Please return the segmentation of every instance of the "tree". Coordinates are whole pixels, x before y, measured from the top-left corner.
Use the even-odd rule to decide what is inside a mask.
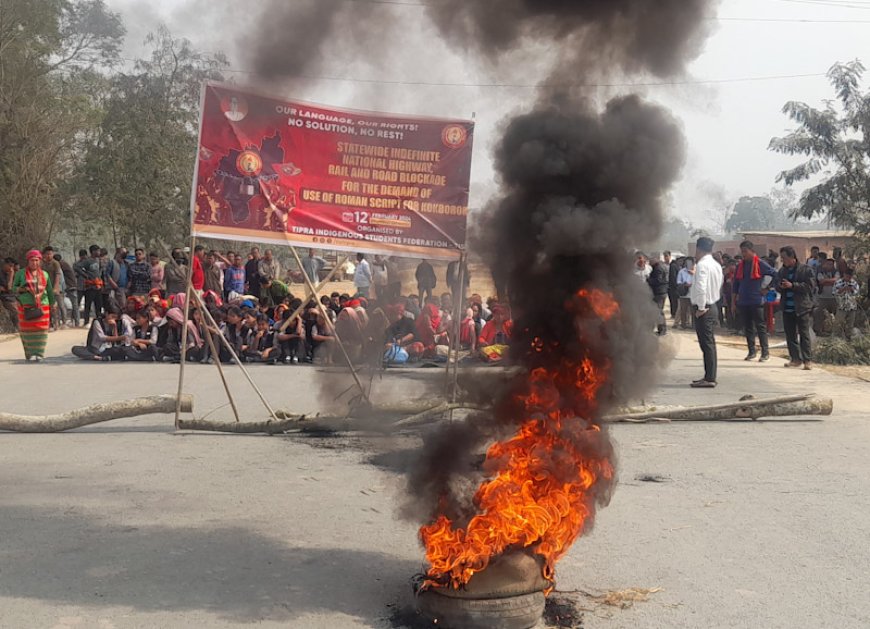
[[[692,226],[675,217],[670,217],[664,223],[661,236],[657,245],[659,249],[685,252],[691,238]]]
[[[118,15],[108,11],[101,0],[3,0],[0,24],[0,249],[20,256],[27,248],[45,246],[56,223],[66,210],[63,184],[75,170],[81,158],[80,143],[87,129],[97,122],[92,98],[96,64],[111,64],[116,60],[124,30]]]
[[[739,233],[751,230],[774,230],[785,226],[788,218],[779,210],[775,208],[769,196],[759,196],[753,197],[745,196],[740,198],[734,206],[725,226],[727,233]]]
[[[83,217],[99,220],[110,225],[116,242],[140,246],[153,246],[175,240],[188,232],[190,189],[196,152],[197,128],[201,84],[205,79],[222,80],[220,70],[228,64],[222,55],[208,55],[195,51],[188,40],[174,38],[164,27],[147,39],[153,48],[149,59],[137,61],[133,73],[116,75],[112,79],[99,132],[88,152],[79,188],[89,200],[81,207]]]
[[[828,71],[828,78],[836,92],[836,101],[826,101],[823,109],[816,109],[804,103],[793,101],[786,103],[783,112],[799,126],[786,137],[772,138],[769,149],[782,154],[808,156],[807,160],[795,167],[781,172],[776,179],[787,186],[822,179],[804,191],[791,216],[809,219],[823,217],[834,226],[855,230],[859,235],[870,236],[870,175],[867,168],[870,157],[870,95],[861,91],[860,84],[866,68],[859,60],[846,63],[837,63]]]

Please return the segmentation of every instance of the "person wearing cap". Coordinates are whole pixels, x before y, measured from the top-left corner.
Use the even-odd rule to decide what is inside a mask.
[[[18,313],[19,333],[24,350],[26,360],[40,362],[44,357],[52,311],[56,303],[52,280],[42,268],[42,253],[35,249],[28,252],[26,256],[27,264],[14,275],[12,289],[18,300]]]

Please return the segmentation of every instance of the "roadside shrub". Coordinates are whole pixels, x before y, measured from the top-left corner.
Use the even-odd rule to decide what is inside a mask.
[[[837,337],[820,340],[814,353],[816,361],[820,363],[839,365],[870,365],[870,336],[859,336],[850,341]]]

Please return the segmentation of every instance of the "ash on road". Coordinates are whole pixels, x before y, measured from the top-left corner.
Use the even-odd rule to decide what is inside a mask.
[[[415,526],[396,517],[402,490],[402,462],[414,453],[416,436],[355,437],[330,435],[273,437],[173,433],[171,416],[157,416],[118,421],[57,435],[0,434],[0,627],[70,629],[210,627],[387,628],[395,606],[409,602],[409,577],[423,567]],[[722,347],[720,388],[690,391],[685,384],[700,375],[700,355],[690,336],[672,335],[678,358],[661,372],[662,383],[648,404],[697,404],[733,401],[745,394],[764,396],[814,391],[835,398],[835,414],[824,421],[641,425],[615,425],[621,481],[610,506],[600,511],[594,533],[580,540],[558,566],[559,590],[597,592],[635,588],[664,588],[648,600],[623,609],[589,603],[583,623],[586,628],[867,627],[870,623],[870,543],[870,429],[866,420],[870,391],[866,383],[820,371],[794,372],[774,364],[743,363],[743,351]],[[177,369],[166,365],[82,363],[63,356],[83,331],[52,333],[49,359],[40,365],[21,362],[18,340],[0,343],[1,409],[38,415],[96,402],[175,391]],[[318,409],[311,367],[261,367],[251,370],[275,406],[309,412]],[[187,369],[188,391],[196,395],[197,415],[231,418],[214,367],[194,365]],[[409,376],[391,374],[377,385],[379,391],[419,392],[421,379],[441,377],[428,372]],[[237,395],[248,419],[264,418],[253,393],[235,375]],[[636,480],[646,476],[664,479],[652,484]]]

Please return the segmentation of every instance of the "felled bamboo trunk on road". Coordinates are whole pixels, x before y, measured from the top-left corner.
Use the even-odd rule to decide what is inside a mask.
[[[606,416],[601,421],[605,423],[647,423],[659,421],[736,421],[755,420],[765,417],[814,416],[830,416],[833,409],[833,400],[829,398],[818,398],[814,393],[765,399],[745,399],[735,403],[708,406],[667,408],[645,412]]]
[[[173,395],[162,395],[98,404],[57,414],[41,416],[33,416],[8,413],[0,413],[0,431],[8,431],[28,433],[52,433],[70,430],[106,421],[143,415],[175,412],[177,398]],[[191,412],[193,408],[193,395],[181,395],[181,412]]]

